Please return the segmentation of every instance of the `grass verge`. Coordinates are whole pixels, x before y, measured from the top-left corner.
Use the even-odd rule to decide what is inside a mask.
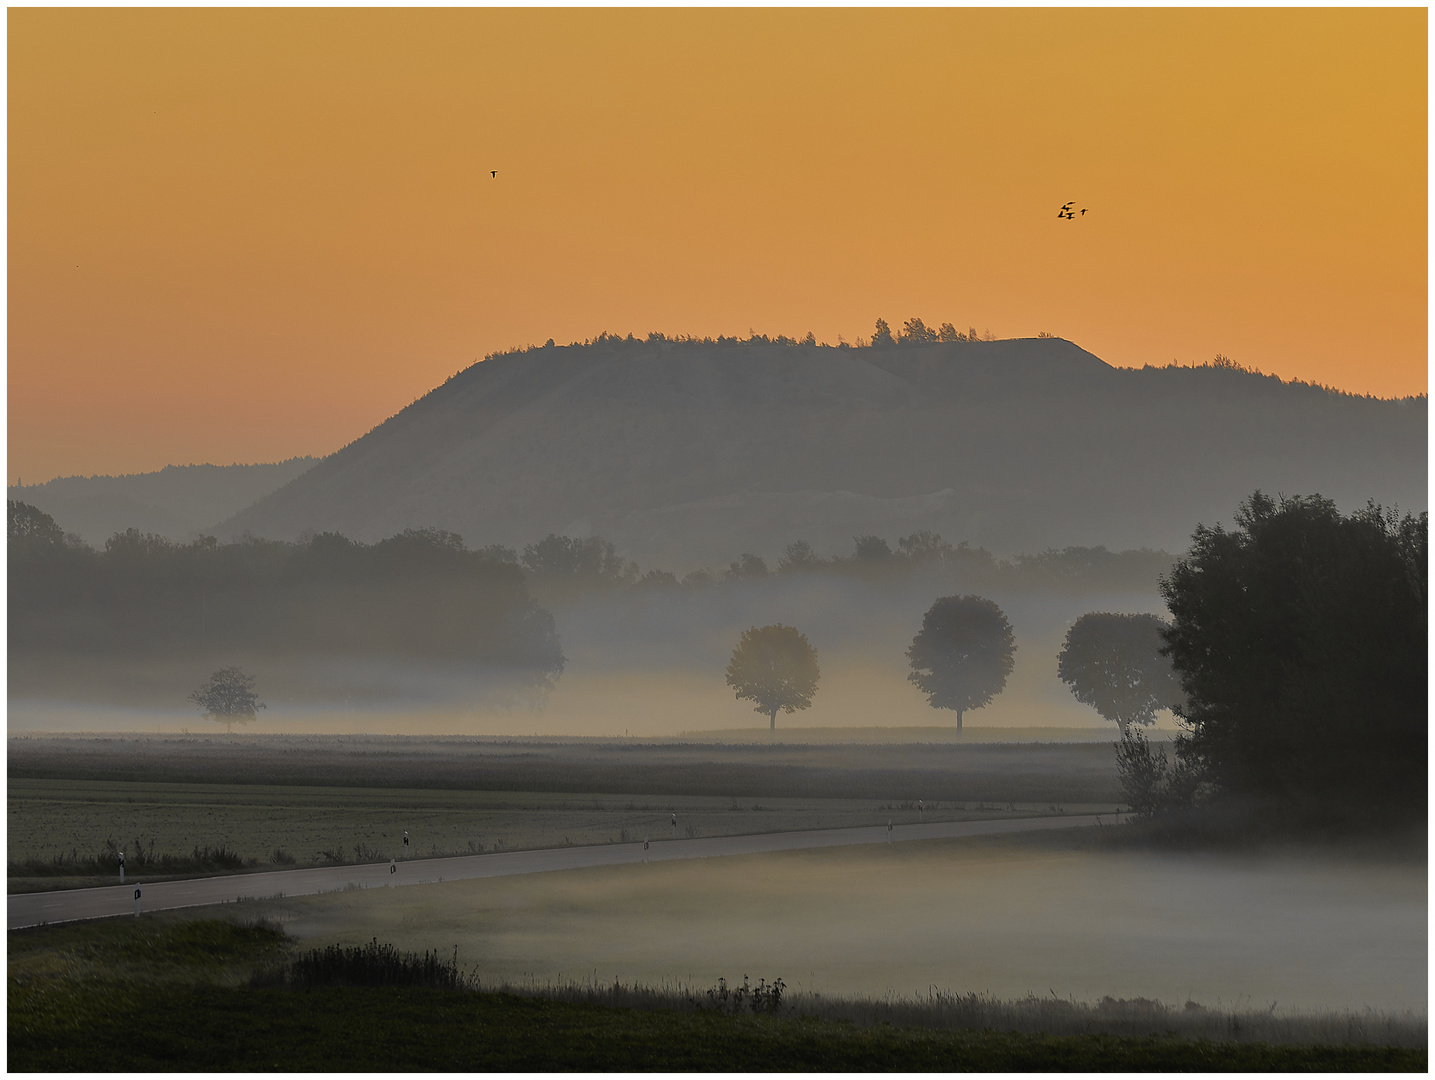
[[[387,1069],[761,1071],[1425,1071],[1425,1046],[1311,1045],[1182,1038],[1174,1034],[1129,1035],[900,1026],[901,1017],[737,1014],[702,997],[632,988],[552,988],[541,996],[476,990],[437,956],[406,957],[380,945],[293,958],[292,943],[273,924],[171,919],[108,922],[10,933],[8,1065],[19,1071],[253,1070],[318,1071]],[[395,985],[405,971],[440,975],[439,985]],[[352,985],[376,979],[387,985]]]

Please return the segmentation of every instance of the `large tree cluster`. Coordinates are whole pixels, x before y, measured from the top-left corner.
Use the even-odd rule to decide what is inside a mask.
[[[1186,699],[1178,711],[1190,729],[1180,748],[1183,758],[1198,765],[1205,779],[1227,794],[1275,802],[1309,815],[1374,825],[1390,813],[1423,815],[1427,797],[1427,515],[1400,517],[1372,504],[1346,517],[1321,496],[1274,499],[1258,492],[1240,506],[1233,528],[1198,526],[1189,552],[1160,584],[1174,621],[1165,634],[1170,658],[1181,677]]]
[[[66,542],[47,515],[12,500],[9,509],[9,646],[11,654],[68,653],[213,660],[236,656],[403,657],[436,660],[504,671],[547,682],[561,673],[564,663],[552,615],[534,602],[519,566],[467,548],[458,535],[438,529],[411,529],[371,545],[328,532],[291,543],[250,538],[224,545],[210,537],[183,544],[133,530],[113,535],[101,551]]]

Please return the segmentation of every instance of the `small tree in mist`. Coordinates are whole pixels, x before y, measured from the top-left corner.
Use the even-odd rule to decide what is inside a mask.
[[[212,674],[207,681],[187,698],[202,710],[205,719],[213,719],[223,723],[232,731],[233,723],[251,721],[256,718],[256,710],[266,708],[265,703],[259,701],[254,689],[255,679],[237,667],[227,667]]]
[[[1169,761],[1163,749],[1153,749],[1144,732],[1137,727],[1124,732],[1116,746],[1117,771],[1123,795],[1133,812],[1149,816],[1161,811],[1173,811],[1189,807],[1196,803],[1199,792],[1203,790],[1204,776],[1200,762],[1192,755],[1189,740],[1179,737],[1174,744],[1175,762]]]
[[[962,729],[964,711],[986,705],[1003,689],[1014,664],[1015,643],[1011,626],[999,606],[984,597],[966,595],[939,598],[925,614],[922,626],[906,653],[912,667],[907,679],[926,694],[932,707],[956,710],[958,731]]]
[[[779,624],[745,630],[733,654],[726,672],[726,684],[736,691],[736,699],[755,702],[755,711],[770,716],[770,729],[775,729],[776,714],[780,710],[790,714],[811,705],[820,676],[816,651],[796,628]]]
[[[1164,620],[1149,614],[1118,614],[1095,612],[1082,615],[1068,631],[1058,659],[1058,677],[1066,683],[1077,700],[1096,709],[1103,718],[1118,724],[1123,739],[1132,725],[1150,725],[1158,711],[1172,708],[1180,702],[1180,686],[1169,658],[1162,656]]]

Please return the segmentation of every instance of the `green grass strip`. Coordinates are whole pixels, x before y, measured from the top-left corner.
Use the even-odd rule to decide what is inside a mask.
[[[1160,1037],[1059,1036],[865,1027],[821,1020],[635,1010],[496,994],[409,988],[342,987],[304,990],[240,987],[90,983],[11,997],[9,1067],[19,1071],[188,1070],[296,1070],[671,1071],[1426,1071],[1424,1049],[1193,1042]]]

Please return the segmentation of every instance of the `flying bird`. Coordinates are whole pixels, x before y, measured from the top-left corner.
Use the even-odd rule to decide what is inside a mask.
[[[497,173],[495,169],[491,171],[491,176],[492,178],[496,178]]]
[[[1087,211],[1087,208],[1083,208],[1081,211],[1081,215],[1084,216]]]
[[[1058,218],[1063,218],[1069,220],[1074,219],[1073,205],[1073,201],[1069,201],[1062,205],[1058,212]]]

